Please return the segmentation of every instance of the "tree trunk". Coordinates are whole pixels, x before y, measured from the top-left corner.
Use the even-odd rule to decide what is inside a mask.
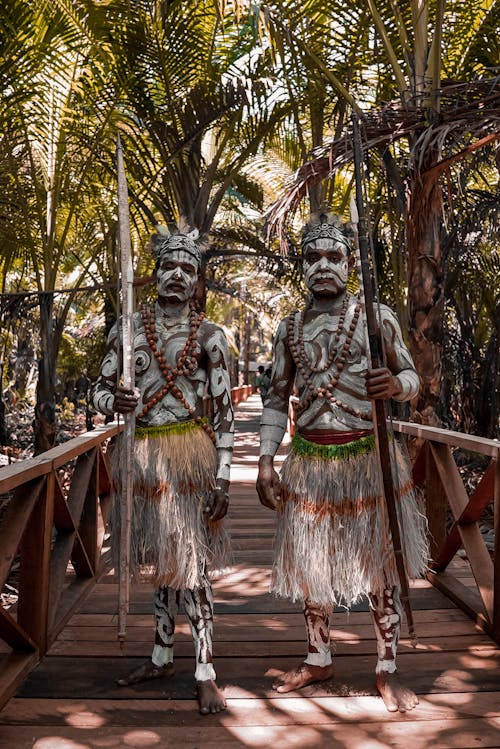
[[[415,179],[410,187],[408,209],[406,219],[408,255],[408,299],[410,348],[418,372],[421,378],[421,389],[414,406],[414,419],[424,424],[435,425],[440,424],[436,409],[440,393],[444,315],[444,296],[442,260],[440,242],[440,230],[442,210],[441,190],[437,182],[426,181],[425,177]]]
[[[8,444],[9,437],[6,426],[5,415],[5,407],[3,399],[3,394],[2,390],[3,384],[3,375],[4,365],[2,361],[0,364],[0,445],[4,446]]]
[[[53,318],[53,295],[49,293],[42,293],[39,298],[40,302],[40,327],[41,355],[38,365],[38,379],[36,393],[35,418],[33,422],[34,436],[34,454],[38,455],[54,446],[56,430],[55,405],[56,361],[57,356],[55,322]]]

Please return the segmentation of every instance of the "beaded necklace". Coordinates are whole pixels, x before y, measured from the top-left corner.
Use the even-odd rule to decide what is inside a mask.
[[[140,311],[145,331],[147,341],[159,366],[160,371],[165,379],[165,384],[144,406],[136,418],[141,418],[147,414],[153,406],[160,402],[164,397],[169,392],[183,405],[195,422],[201,426],[215,443],[215,434],[209,424],[200,416],[195,416],[195,411],[189,404],[181,391],[175,383],[179,375],[188,376],[192,375],[198,366],[198,361],[196,355],[197,334],[200,326],[205,316],[204,312],[197,313],[194,306],[190,304],[189,321],[189,332],[183,349],[175,367],[170,367],[163,354],[157,345],[159,339],[156,329],[156,317],[155,308],[142,305]]]
[[[309,392],[307,397],[296,405],[299,413],[306,411],[316,398],[323,398],[350,414],[367,421],[371,421],[372,417],[348,405],[332,394],[336,388],[347,357],[362,307],[356,302],[352,319],[343,345],[339,355],[337,348],[342,332],[349,303],[349,298],[347,294],[340,313],[339,320],[332,347],[325,366],[314,366],[309,359],[305,350],[303,329],[305,312],[292,314],[288,319],[287,330],[287,335],[290,352],[298,370],[302,377]],[[325,372],[334,365],[335,369],[329,383],[324,387],[315,387],[311,375]],[[295,340],[295,324],[297,317],[297,340]]]

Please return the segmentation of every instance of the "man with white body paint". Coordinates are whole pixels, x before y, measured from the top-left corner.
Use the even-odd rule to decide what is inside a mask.
[[[302,241],[303,276],[311,296],[310,306],[283,319],[275,336],[272,377],[261,420],[261,444],[257,488],[261,503],[278,513],[272,589],[276,594],[302,601],[308,641],[308,655],[298,667],[282,675],[272,687],[280,692],[287,692],[334,676],[328,622],[336,603],[348,607],[367,595],[379,644],[375,683],[389,712],[412,710],[418,701],[414,693],[400,683],[396,669],[396,653],[402,615],[397,574],[377,462],[372,419],[372,399],[409,400],[417,394],[420,381],[402,337],[397,318],[387,306],[381,305],[381,325],[387,356],[387,367],[369,370],[365,332],[359,302],[345,290],[352,262],[347,228],[335,217],[323,214],[306,225]],[[425,519],[421,513],[402,445],[395,441],[392,467],[406,570],[411,578],[425,572],[428,556]],[[279,477],[272,461],[286,431],[289,398],[295,382],[298,395],[296,431]]]
[[[194,232],[172,234],[160,244],[156,259],[157,302],[134,315],[135,391],[125,389],[118,382],[118,325],[110,332],[107,351],[93,395],[94,407],[104,414],[136,412],[136,427],[134,453],[134,490],[131,537],[131,556],[136,566],[150,569],[155,582],[154,610],[156,630],[152,658],[118,683],[123,686],[174,674],[173,645],[175,621],[179,606],[183,604],[190,623],[195,645],[196,661],[195,677],[201,714],[216,713],[226,708],[226,702],[217,684],[212,658],[213,622],[213,599],[208,573],[228,566],[229,540],[222,520],[227,511],[234,428],[226,339],[222,330],[197,311],[193,302],[202,255]],[[204,418],[203,399],[207,387],[212,406],[212,424]],[[114,456],[117,494],[120,488],[119,441]],[[118,538],[119,517],[115,517],[113,537]]]

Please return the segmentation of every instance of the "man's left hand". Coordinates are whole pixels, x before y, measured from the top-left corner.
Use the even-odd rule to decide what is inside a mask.
[[[218,487],[213,490],[205,505],[205,512],[210,520],[215,521],[222,519],[226,515],[228,507],[229,497],[228,492],[224,489]]]
[[[372,399],[390,399],[401,392],[401,385],[398,379],[391,372],[387,367],[372,369],[368,370],[366,377],[366,384],[368,397]]]

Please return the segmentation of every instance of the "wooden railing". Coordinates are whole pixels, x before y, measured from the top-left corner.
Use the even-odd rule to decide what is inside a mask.
[[[117,434],[119,427],[115,423],[81,435],[34,458],[12,464],[0,470],[0,495],[10,495],[0,527],[0,585],[2,590],[9,576],[16,576],[17,604],[9,608],[0,605],[0,636],[3,642],[0,676],[0,707],[6,702],[27,673],[51,645],[82,598],[98,578],[102,570],[104,528],[107,516],[111,485],[110,469],[105,449],[108,440]]]
[[[29,671],[47,651],[75,609],[106,567],[106,551],[103,542],[111,488],[110,470],[106,450],[107,441],[117,434],[120,426],[113,424],[82,435],[39,456],[0,469],[0,495],[10,496],[0,524],[0,587],[14,575],[18,604],[0,606],[0,707],[6,702]],[[420,445],[413,467],[414,480],[425,494],[431,542],[431,559],[428,579],[473,617],[500,644],[500,442],[410,423],[394,421],[394,431],[418,438]],[[469,496],[453,456],[454,447],[490,458],[476,487]],[[475,588],[465,585],[448,571],[448,565],[462,545],[476,582]],[[495,546],[493,558],[486,547],[478,523],[484,509],[490,502],[494,502]],[[234,403],[247,398],[252,390],[246,386],[233,391]],[[448,532],[446,519],[448,506],[454,521]]]
[[[5,583],[14,579],[17,592],[17,602],[11,606],[0,604],[0,710],[30,670],[47,651],[78,605],[107,568],[107,549],[103,544],[111,490],[111,473],[106,450],[107,442],[123,428],[114,423],[83,434],[34,458],[21,461],[0,469],[0,496],[8,497],[0,524],[0,590],[4,589]],[[232,400],[235,405],[250,396],[253,387],[246,385],[232,389]]]
[[[472,617],[496,642],[500,642],[500,442],[437,428],[410,423],[393,421],[394,431],[422,440],[421,445],[413,465],[414,482],[424,490],[431,542],[431,558],[428,579]],[[472,454],[485,456],[489,460],[474,490],[468,494],[453,455],[453,448],[458,448]],[[475,587],[468,587],[446,569],[460,547],[463,547],[476,583]],[[492,501],[495,532],[495,546],[492,557],[487,548],[478,523],[485,509]],[[453,521],[450,531],[446,531],[446,520],[448,507],[451,511]]]

